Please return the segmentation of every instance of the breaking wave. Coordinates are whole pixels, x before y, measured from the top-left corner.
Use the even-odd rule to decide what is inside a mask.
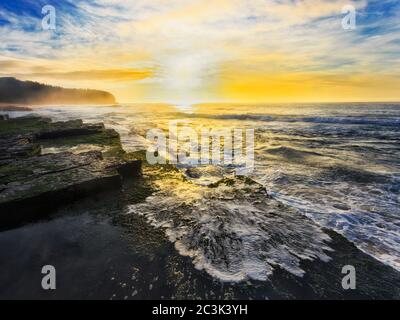
[[[280,116],[276,116],[257,114],[228,114],[218,115],[196,114],[191,115],[186,115],[186,117],[192,117],[205,118],[225,120],[239,120],[262,121],[271,122],[275,121],[284,122],[298,122],[327,124],[362,125],[367,125],[396,127],[400,127],[400,119],[396,118],[394,119],[380,118],[356,117],[352,116],[344,117],[298,117]]]

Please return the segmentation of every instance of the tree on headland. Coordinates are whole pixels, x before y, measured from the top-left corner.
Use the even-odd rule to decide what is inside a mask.
[[[111,93],[104,91],[88,89],[70,89],[42,84],[37,82],[27,81],[21,81],[12,77],[4,77],[0,79],[0,103],[36,104],[112,104],[116,103],[115,97]]]

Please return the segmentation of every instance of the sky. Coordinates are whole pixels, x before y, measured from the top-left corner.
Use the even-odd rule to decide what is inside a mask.
[[[119,102],[161,102],[185,104],[204,102],[312,102],[367,101],[400,101],[400,0],[134,0],[0,0],[0,76],[12,76],[22,80],[30,80],[67,87],[101,89],[113,93]],[[42,26],[42,7],[51,4],[56,10],[56,30],[45,30]],[[342,7],[349,4],[356,8],[356,29],[342,28]]]

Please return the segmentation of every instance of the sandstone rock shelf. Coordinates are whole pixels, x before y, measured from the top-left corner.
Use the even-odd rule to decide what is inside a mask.
[[[92,195],[101,191],[117,189],[121,186],[122,180],[136,177],[141,174],[141,161],[134,159],[122,149],[118,133],[113,130],[104,128],[104,124],[85,124],[80,120],[76,120],[64,122],[52,122],[48,119],[37,117],[24,117],[0,121],[0,228],[37,218],[57,207],[83,197]],[[41,151],[44,146],[57,151],[43,155]],[[79,152],[79,146],[91,147],[97,150]],[[57,152],[59,150],[70,149],[73,145],[78,152],[63,151]]]

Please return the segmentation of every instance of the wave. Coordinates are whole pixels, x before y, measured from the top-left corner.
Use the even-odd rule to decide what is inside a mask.
[[[302,117],[300,121],[304,122],[321,123],[344,124],[355,125],[366,125],[387,126],[396,126],[400,127],[400,119],[373,119],[369,118],[349,117],[308,117],[303,119]]]
[[[353,183],[367,184],[378,183],[391,183],[391,177],[384,174],[381,174],[347,166],[339,165],[335,165],[325,169],[325,170],[317,176],[320,180],[329,181],[345,181]]]
[[[343,117],[297,117],[279,116],[275,116],[255,114],[231,114],[217,115],[197,114],[187,115],[186,113],[185,117],[206,118],[212,119],[227,120],[240,120],[247,121],[245,120],[260,121],[271,122],[275,121],[284,122],[303,122],[310,123],[333,124],[356,125],[367,125],[396,127],[400,127],[400,119],[397,118],[393,119],[373,118],[365,117],[355,117],[351,116]]]
[[[400,186],[399,179],[395,177],[390,178],[368,172],[352,170],[340,167],[323,172],[322,176],[318,175],[311,180],[295,181],[291,179],[291,183],[278,183],[288,175],[280,172],[277,176],[271,176],[264,184],[270,191],[273,197],[287,206],[294,208],[317,223],[322,227],[332,230],[340,234],[353,243],[362,251],[396,270],[400,271],[400,227],[398,218],[400,213],[398,205],[398,191]],[[321,184],[317,181],[329,181],[328,185]]]
[[[264,151],[269,154],[276,156],[280,156],[289,159],[294,159],[305,158],[311,156],[324,156],[321,154],[316,152],[308,151],[290,147],[282,146],[277,147],[265,149]]]

